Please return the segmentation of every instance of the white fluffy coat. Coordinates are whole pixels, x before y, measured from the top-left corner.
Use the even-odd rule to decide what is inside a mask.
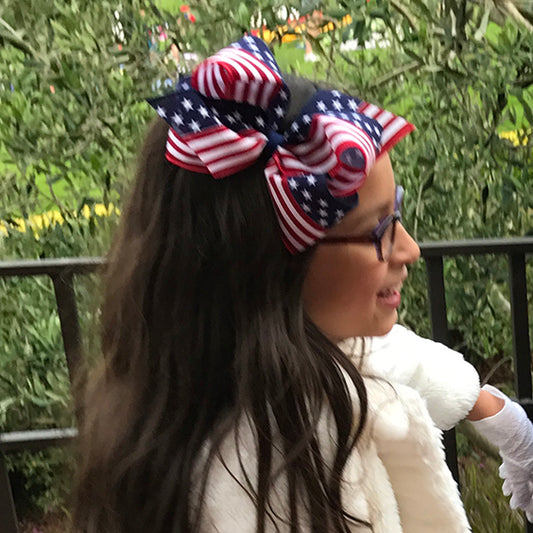
[[[354,356],[364,376],[369,399],[369,415],[367,425],[344,470],[343,501],[350,513],[371,523],[375,533],[466,533],[470,530],[457,487],[445,463],[440,431],[435,425],[445,428],[455,424],[469,412],[479,393],[479,381],[476,373],[463,359],[461,355],[431,341],[426,341],[398,326],[387,337],[372,340],[372,353],[361,355],[356,341],[345,342],[342,347],[347,353]],[[255,533],[256,508],[245,487],[256,482],[256,457],[255,438],[248,422],[242,419],[237,432],[229,432],[211,468],[204,500],[203,523],[205,531],[224,533]],[[267,521],[267,533],[288,533],[285,478],[281,475],[275,484],[271,505],[278,518],[275,524]],[[330,413],[323,412],[319,427],[322,448],[325,459],[332,458],[334,425]],[[352,525],[351,532],[371,531],[367,527]],[[355,393],[350,386],[356,408],[358,403]],[[274,467],[282,458],[274,455]]]

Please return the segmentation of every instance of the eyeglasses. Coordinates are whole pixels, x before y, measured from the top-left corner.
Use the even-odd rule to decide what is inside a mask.
[[[384,217],[372,231],[370,235],[358,236],[326,236],[319,242],[326,244],[351,243],[373,243],[376,249],[378,260],[382,262],[387,262],[390,258],[392,253],[396,231],[396,223],[402,221],[402,208],[404,193],[404,189],[400,186],[396,186],[394,212]]]

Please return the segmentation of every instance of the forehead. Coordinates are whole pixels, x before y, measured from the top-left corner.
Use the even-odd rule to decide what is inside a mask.
[[[371,170],[364,184],[358,191],[359,199],[358,205],[353,209],[336,225],[330,229],[330,235],[341,235],[347,230],[352,231],[359,226],[366,229],[366,225],[370,222],[371,225],[375,224],[378,219],[391,212],[394,206],[395,194],[395,182],[389,154],[385,153],[380,156]]]

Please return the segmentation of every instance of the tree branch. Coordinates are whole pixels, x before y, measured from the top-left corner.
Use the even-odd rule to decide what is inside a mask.
[[[16,48],[27,54],[31,55],[36,59],[43,63],[48,64],[45,58],[44,58],[34,49],[30,46],[17,34],[16,30],[9,25],[4,19],[0,17],[0,26],[6,29],[9,33],[4,32],[6,31],[0,31],[0,36],[11,44]]]
[[[388,73],[384,76],[380,78],[373,83],[368,86],[369,89],[373,89],[398,77],[407,72],[415,70],[420,67],[420,63],[416,61],[412,61],[412,62],[402,66]]]
[[[413,16],[405,7],[400,4],[395,0],[389,0],[390,5],[404,17],[413,31],[418,32],[418,26]]]
[[[509,16],[510,16],[516,21],[523,25],[528,31],[533,31],[533,25],[524,17],[511,0],[505,0],[502,4],[502,6]]]

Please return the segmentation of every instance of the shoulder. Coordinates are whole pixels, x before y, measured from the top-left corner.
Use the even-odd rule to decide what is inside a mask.
[[[346,341],[340,346],[350,357],[352,354],[363,375],[380,377],[396,385],[406,385],[416,390],[424,400],[435,424],[442,429],[449,429],[467,415],[476,401],[479,394],[479,375],[473,366],[465,360],[462,354],[440,343],[419,336],[402,326],[396,324],[386,336]]]

